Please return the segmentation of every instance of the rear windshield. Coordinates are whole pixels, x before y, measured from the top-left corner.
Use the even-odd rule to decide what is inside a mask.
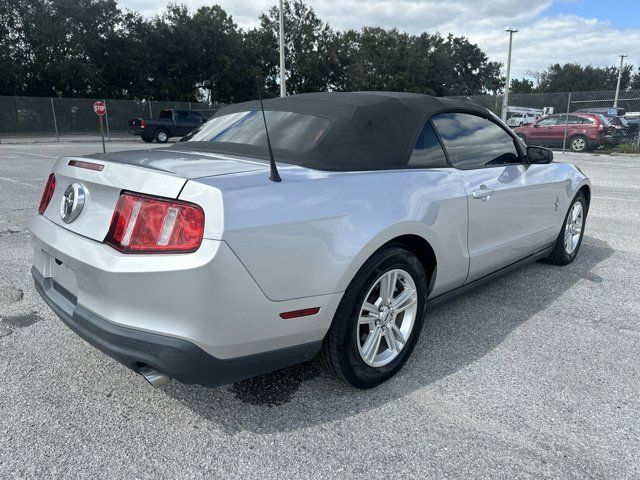
[[[611,125],[611,123],[608,119],[608,118],[601,114],[597,114],[597,115],[601,121],[602,124],[606,126],[607,126]]]
[[[265,115],[272,147],[297,152],[301,152],[311,150],[323,136],[330,126],[330,121],[326,118],[314,115],[283,111],[265,111]],[[260,146],[267,146],[264,121],[260,110],[249,110],[216,117],[185,137],[186,141],[219,142]]]

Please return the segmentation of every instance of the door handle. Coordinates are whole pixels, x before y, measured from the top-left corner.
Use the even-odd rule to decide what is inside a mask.
[[[480,199],[483,201],[487,201],[494,192],[494,190],[493,189],[489,189],[486,185],[481,185],[479,189],[474,190],[472,193],[473,198],[476,199]]]

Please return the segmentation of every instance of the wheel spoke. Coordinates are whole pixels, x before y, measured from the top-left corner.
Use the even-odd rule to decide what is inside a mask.
[[[397,271],[390,271],[381,278],[380,283],[380,296],[384,305],[388,305],[392,298],[395,289],[395,285],[397,280]]]
[[[382,332],[381,328],[377,327],[372,331],[371,331],[362,347],[364,358],[367,363],[372,363],[374,359],[377,354],[380,344],[382,336]]]
[[[572,238],[571,231],[569,230],[567,230],[565,234],[565,248],[567,252],[567,253],[571,253]]]
[[[391,328],[387,328],[384,333],[387,343],[389,349],[394,352],[398,352],[400,348],[400,347],[397,342],[393,332]]]
[[[579,214],[579,204],[575,204],[572,210],[572,214],[571,217],[573,222],[575,222],[576,221]]]
[[[362,310],[364,311],[368,311],[369,312],[377,315],[379,311],[379,307],[366,301],[363,304]]]
[[[358,321],[359,325],[369,325],[372,330],[375,326],[375,322],[378,318],[378,316],[368,315],[361,315]]]
[[[405,310],[416,302],[416,295],[414,290],[407,287],[393,300],[391,306],[395,309],[396,314],[401,312]]]
[[[399,327],[394,323],[391,324],[391,329],[392,329],[396,340],[400,342],[402,345],[406,345],[406,340]]]

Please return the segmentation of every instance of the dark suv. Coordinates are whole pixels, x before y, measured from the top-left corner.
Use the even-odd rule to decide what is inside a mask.
[[[530,125],[515,128],[514,132],[528,145],[541,145],[555,147],[561,147],[565,139],[565,127],[566,133],[567,146],[577,152],[584,151],[604,145],[609,146],[617,145],[623,140],[624,134],[613,126],[602,114],[577,113],[557,114],[545,117]]]

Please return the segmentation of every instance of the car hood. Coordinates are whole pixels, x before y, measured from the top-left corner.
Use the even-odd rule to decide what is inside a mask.
[[[110,153],[89,155],[85,157],[94,159],[146,168],[161,172],[169,173],[187,179],[232,174],[267,169],[268,165],[263,162],[222,154],[187,151],[182,151],[176,148],[167,149],[159,148],[157,149],[125,151]]]

